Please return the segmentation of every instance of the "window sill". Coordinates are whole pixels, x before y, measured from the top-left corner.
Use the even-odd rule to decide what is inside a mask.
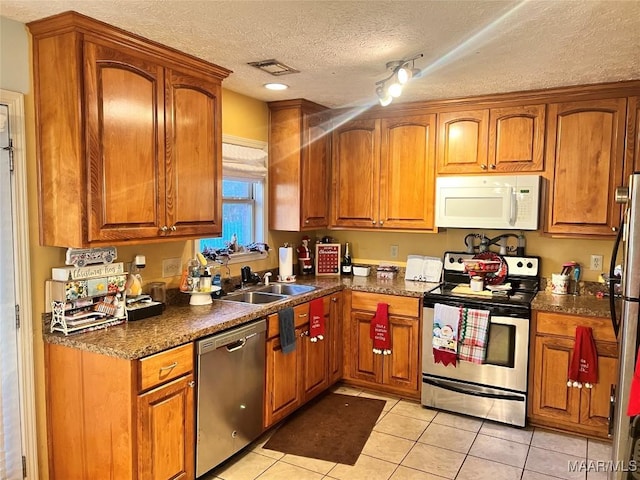
[[[229,255],[229,260],[226,264],[234,264],[238,263],[256,261],[266,259],[268,256],[268,252],[240,252],[238,253],[234,253]]]

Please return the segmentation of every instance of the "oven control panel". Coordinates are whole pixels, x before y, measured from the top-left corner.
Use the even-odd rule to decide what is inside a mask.
[[[539,275],[540,261],[538,257],[502,256],[508,265],[508,275],[537,277]],[[475,254],[471,254],[462,252],[445,252],[443,269],[447,271],[464,273],[465,269],[463,261],[468,259],[472,259]]]

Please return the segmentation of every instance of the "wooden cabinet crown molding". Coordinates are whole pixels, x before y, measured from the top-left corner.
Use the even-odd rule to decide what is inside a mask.
[[[45,37],[67,33],[75,32],[90,36],[95,42],[104,39],[125,46],[131,47],[152,56],[162,59],[163,63],[173,66],[186,66],[201,70],[202,72],[222,80],[234,72],[230,70],[161,44],[127,31],[73,11],[67,11],[52,16],[27,23],[30,33],[35,37]]]

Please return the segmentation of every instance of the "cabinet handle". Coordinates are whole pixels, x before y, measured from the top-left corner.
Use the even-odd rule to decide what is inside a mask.
[[[194,382],[193,380],[189,382],[188,385],[189,387],[194,388],[195,386],[195,380]]]
[[[614,232],[617,232],[618,231],[618,227],[612,227],[612,229],[610,229]]]
[[[496,165],[494,164],[493,163],[490,167],[490,169],[494,170],[496,169]]]
[[[162,233],[166,233],[168,229],[169,228],[165,225],[161,227],[160,230]]]
[[[306,313],[301,314],[297,315],[301,318],[307,317],[309,315]]]
[[[309,336],[309,331],[307,330],[305,331],[304,331],[300,333],[300,337]]]
[[[175,232],[177,229],[178,228],[174,225],[170,228],[171,230],[171,231]]]
[[[173,369],[174,368],[178,365],[178,362],[174,362],[171,364],[166,366],[160,367],[160,371],[169,370]]]
[[[486,170],[487,168],[487,166],[486,165],[482,165],[479,167],[483,170]]]
[[[335,303],[337,302],[337,298],[336,297],[332,297],[331,300],[331,301]]]

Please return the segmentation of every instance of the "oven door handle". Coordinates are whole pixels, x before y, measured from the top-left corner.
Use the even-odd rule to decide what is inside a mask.
[[[517,401],[525,401],[525,397],[521,395],[513,395],[502,393],[493,393],[486,391],[460,388],[445,381],[441,381],[423,377],[423,383],[429,384],[447,390],[459,393],[477,396],[480,397],[504,400]]]

